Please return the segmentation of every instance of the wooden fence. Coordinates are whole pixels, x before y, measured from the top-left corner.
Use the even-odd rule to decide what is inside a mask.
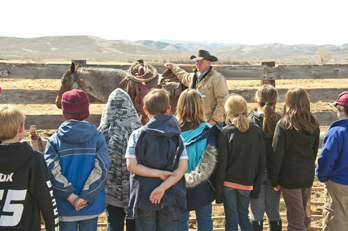
[[[214,68],[226,77],[226,80],[266,80],[289,79],[339,79],[348,77],[348,65],[298,65],[288,66],[284,65],[274,66],[261,65],[259,66],[219,66]],[[14,78],[37,79],[61,79],[62,75],[70,66],[66,64],[28,64],[6,63],[0,63],[0,78]],[[58,85],[56,91],[40,89],[33,90],[17,89],[3,89],[0,95],[0,102],[10,104],[54,104],[56,95],[59,89]],[[37,124],[39,129],[55,129],[65,120],[61,114],[54,114],[52,115],[27,115],[26,124],[26,129],[29,129],[29,124]],[[334,102],[340,92],[348,90],[348,88],[326,88],[321,90],[315,89],[306,89],[312,102],[316,102],[325,100],[325,102]],[[316,112],[315,115],[322,126],[328,126],[337,119],[334,112]],[[230,89],[230,92],[241,94],[248,102],[254,102],[255,89]],[[84,66],[113,68],[126,70],[131,65],[86,65]],[[98,127],[100,119],[101,114],[90,114],[88,120]],[[279,98],[278,102],[284,102],[286,93],[288,89],[279,89]],[[188,71],[192,71],[192,65],[185,65],[181,67]],[[155,66],[160,74],[166,69],[162,66]],[[40,120],[40,124],[36,123]]]
[[[267,81],[281,79],[314,79],[340,79],[348,77],[348,65],[293,65],[289,66],[285,65],[274,66],[266,65],[258,66],[218,66],[214,68],[224,75],[227,80],[262,80]],[[37,79],[61,79],[64,72],[68,69],[70,65],[64,64],[30,64],[8,63],[0,63],[0,78],[10,78],[31,79],[34,81]],[[40,89],[31,90],[19,89],[3,89],[0,95],[0,103],[13,104],[54,104],[56,95],[59,89],[58,85],[56,91]],[[56,129],[65,120],[61,114],[55,115],[27,115],[26,125],[27,130],[31,124],[36,124],[39,129]],[[340,88],[306,89],[312,102],[324,101],[327,102],[334,102],[341,91],[348,91],[348,88]],[[316,112],[315,115],[322,126],[327,126],[336,120],[336,112]],[[254,102],[255,89],[247,90],[241,90],[229,89],[230,92],[241,94],[248,102]],[[127,70],[130,65],[86,65],[83,66],[114,68]],[[98,126],[100,121],[100,114],[91,114],[87,120]],[[278,102],[284,102],[286,93],[288,89],[278,89],[279,93],[279,97]],[[182,65],[183,70],[190,72],[194,66],[191,65]],[[160,74],[166,69],[162,66],[155,66]],[[310,212],[310,205],[323,205],[323,202],[310,202],[309,207]],[[212,220],[219,220],[224,219],[224,217],[213,217]],[[320,218],[323,216],[317,215],[311,215],[312,218]],[[311,227],[312,230],[321,230],[321,227]],[[313,190],[323,190],[323,188],[313,188]],[[217,228],[216,230],[224,230],[224,228]],[[287,215],[281,214],[282,218]],[[99,225],[104,226],[107,224],[100,224]]]

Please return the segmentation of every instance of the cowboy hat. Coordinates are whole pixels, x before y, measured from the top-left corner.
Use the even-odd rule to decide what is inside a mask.
[[[197,56],[197,58],[195,55],[191,55],[190,59],[195,61],[197,60],[201,60],[205,59],[211,61],[211,62],[218,61],[217,57],[210,55],[210,53],[208,51],[204,50],[199,50]]]

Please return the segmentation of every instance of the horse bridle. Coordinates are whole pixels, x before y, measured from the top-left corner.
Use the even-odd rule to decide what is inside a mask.
[[[78,77],[78,73],[77,73],[79,68],[78,68],[74,71],[75,75],[73,81],[71,81],[70,85],[65,89],[62,91],[63,90],[59,90],[59,92],[61,95],[65,92],[71,89],[72,85],[76,82],[81,90],[85,90],[83,88],[83,80],[82,76],[83,70],[81,67],[80,73],[80,77]]]

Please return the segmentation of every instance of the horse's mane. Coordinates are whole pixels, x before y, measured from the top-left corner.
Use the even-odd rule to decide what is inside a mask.
[[[82,68],[83,71],[85,71],[91,75],[96,76],[101,76],[99,75],[114,77],[122,77],[122,78],[126,76],[126,71],[122,70],[123,69],[106,68],[88,67],[86,68]]]

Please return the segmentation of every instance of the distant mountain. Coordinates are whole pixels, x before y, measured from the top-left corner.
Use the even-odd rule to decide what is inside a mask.
[[[107,61],[113,60],[126,61],[128,55],[139,55],[170,54],[174,51],[169,51],[151,48],[135,42],[123,40],[115,41],[107,40],[93,36],[56,36],[52,37],[27,38],[5,37],[0,37],[0,57],[6,57],[14,59],[39,58],[42,59],[66,59],[70,60],[77,59]]]
[[[344,51],[339,51],[346,47],[341,46],[329,45],[317,46],[319,45],[305,44],[289,45],[278,43],[265,44],[255,45],[251,45],[235,44],[232,46],[227,46],[227,44],[215,44],[203,45],[209,43],[205,42],[195,43],[189,43],[188,41],[168,40],[172,42],[168,43],[163,42],[164,40],[160,42],[156,41],[146,40],[146,42],[142,41],[137,41],[143,45],[158,49],[182,52],[196,54],[199,49],[206,49],[212,54],[219,56],[224,54],[239,57],[269,58],[298,58],[309,57],[315,55],[318,47],[325,47],[333,51],[333,56],[335,56],[336,50],[340,57],[346,52]],[[171,43],[177,41],[178,43]]]
[[[239,58],[247,57],[262,58],[302,58],[314,56],[318,47],[325,47],[333,51],[332,58],[342,58],[346,59],[348,56],[348,43],[342,46],[326,45],[320,46],[308,44],[287,45],[278,43],[255,45],[236,44],[228,45],[223,43],[193,42],[189,43],[184,41],[180,41],[176,43],[162,41],[144,40],[135,41],[121,40],[108,40],[93,36],[56,36],[50,37],[28,38],[0,37],[0,59],[53,59],[74,60],[78,59],[102,61],[116,61],[125,62],[141,58],[146,55],[153,56],[159,55],[157,60],[161,59],[166,60],[165,55],[179,54],[183,54],[189,58],[189,54],[197,54],[198,49],[205,49],[215,56],[230,55]]]
[[[137,40],[136,42],[145,46],[146,46],[156,49],[164,49],[169,46],[171,45],[168,43],[163,42],[159,41],[147,40]]]
[[[341,46],[348,46],[348,43],[346,43]]]
[[[240,45],[242,44],[236,43],[224,43],[216,42],[198,41],[194,41],[176,40],[159,40],[162,42],[173,44],[179,44],[177,43],[184,44],[199,44],[210,47],[222,47],[231,46]]]
[[[227,54],[233,55],[237,57],[245,57],[266,58],[291,58],[307,56],[315,55],[318,46],[308,45],[295,45],[273,44],[265,44],[263,45],[241,45],[216,49],[214,52],[218,55]]]

